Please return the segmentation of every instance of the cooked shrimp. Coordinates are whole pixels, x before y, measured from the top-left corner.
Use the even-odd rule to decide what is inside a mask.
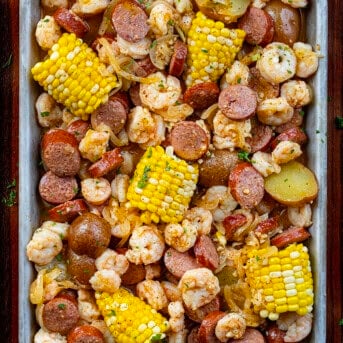
[[[168,281],[162,281],[161,284],[162,288],[163,288],[165,293],[168,300],[168,301],[173,302],[181,300],[182,302],[182,298],[180,289],[174,284]]]
[[[83,158],[87,159],[93,162],[97,161],[106,151],[109,141],[110,136],[109,132],[101,131],[102,132],[89,129],[84,137],[79,144],[79,149],[81,154]]]
[[[102,270],[107,269],[116,271],[120,276],[124,274],[127,270],[129,266],[129,263],[125,255],[119,254],[113,250],[108,248],[95,260],[95,263],[97,270]]]
[[[65,223],[60,223],[52,221],[45,221],[41,226],[42,229],[46,229],[58,234],[62,241],[68,238],[68,234],[69,224]]]
[[[159,230],[154,226],[141,226],[134,229],[130,238],[129,243],[130,249],[126,252],[126,256],[130,262],[137,264],[150,264],[158,261],[162,257],[164,250],[165,246],[163,237]]]
[[[100,317],[100,313],[97,306],[95,301],[93,292],[88,290],[83,289],[79,289],[78,292],[78,297],[77,297],[79,313],[80,314],[80,318],[90,323],[94,320],[96,320]]]
[[[105,10],[109,3],[109,0],[76,0],[76,1],[71,8],[72,11],[78,15],[83,16],[90,16],[102,13]]]
[[[35,106],[36,108],[38,121],[40,126],[50,128],[59,126],[62,122],[62,111],[55,101],[52,96],[44,92],[37,98]]]
[[[273,173],[278,173],[281,171],[281,167],[276,163],[273,161],[272,156],[271,154],[259,151],[255,153],[254,153],[251,159],[252,163],[252,165],[259,173],[265,177],[269,176]]]
[[[162,287],[159,281],[149,280],[145,280],[137,284],[136,288],[137,296],[141,299],[146,301],[150,306],[156,310],[160,310],[164,308],[168,305],[168,302],[166,296]]]
[[[53,260],[61,251],[63,247],[62,240],[58,234],[50,230],[46,229],[38,228],[34,233],[31,239],[26,248],[27,256],[29,260],[39,265],[43,265],[47,264]]]
[[[221,89],[223,89],[227,87],[227,85],[234,85],[238,84],[243,85],[248,85],[250,75],[248,66],[239,61],[235,61],[232,65],[227,71],[222,80],[221,85]]]
[[[128,201],[126,196],[129,185],[130,179],[128,175],[123,174],[119,174],[112,180],[111,184],[112,196],[116,199],[121,203]]]
[[[306,0],[280,0],[284,3],[294,8],[303,8],[307,6],[308,5],[308,1]]]
[[[165,76],[162,72],[157,72],[149,75],[150,77],[158,79],[155,83],[147,84],[140,84],[140,96],[142,103],[146,106],[151,110],[157,110],[171,106],[178,100],[181,94],[181,85],[179,79],[173,76]]]
[[[174,0],[173,2],[174,6],[176,9],[178,13],[184,13],[192,11],[193,8],[191,0]]]
[[[229,338],[238,339],[244,335],[246,327],[246,322],[242,315],[238,313],[228,313],[222,318],[218,321],[215,330],[215,334],[218,339],[222,342],[227,342]]]
[[[319,62],[318,61],[318,54],[312,50],[312,46],[310,44],[306,44],[301,42],[297,42],[293,44],[293,48],[297,61],[296,76],[303,78],[307,78],[313,74],[317,71]]]
[[[111,194],[111,186],[108,180],[104,178],[89,178],[81,181],[81,192],[84,198],[90,203],[94,205],[100,205],[106,202],[110,198]]]
[[[155,131],[152,138],[151,138],[146,142],[139,145],[142,149],[146,149],[151,146],[157,146],[161,144],[161,142],[165,140],[165,133],[166,127],[163,119],[161,115],[153,114],[152,117],[154,121],[155,125]]]
[[[312,100],[312,90],[308,84],[303,81],[296,80],[292,80],[285,83],[281,86],[281,91],[280,95],[285,98],[291,107],[297,108],[308,105]]]
[[[278,328],[284,331],[288,330],[284,338],[284,342],[299,342],[308,336],[311,331],[313,316],[311,312],[303,316],[298,315],[294,312],[288,312],[281,314],[277,322]]]
[[[301,155],[302,151],[300,145],[297,143],[289,141],[280,141],[272,152],[272,160],[277,164],[287,163],[288,162],[295,159]]]
[[[266,3],[270,1],[271,0],[253,0],[252,4],[250,5],[253,7],[262,9],[262,8],[266,6]]]
[[[43,6],[49,8],[60,8],[58,7],[68,8],[68,0],[41,0],[42,7]]]
[[[174,105],[170,106],[166,109],[156,110],[156,112],[162,116],[164,120],[164,121],[171,122],[177,122],[183,120],[184,120],[193,113],[194,110],[190,105],[183,103],[180,104],[176,103]]]
[[[152,263],[154,264],[149,264],[145,266],[146,273],[146,277],[145,275],[146,280],[152,280],[161,276],[161,267],[159,263]]]
[[[36,39],[38,44],[43,50],[47,50],[51,49],[54,44],[57,43],[58,40],[62,34],[61,29],[60,27],[52,16],[46,15],[44,18],[40,19],[37,25],[35,33]]]
[[[289,221],[290,221],[292,225],[299,227],[308,227],[312,225],[311,216],[312,218],[312,210],[310,204],[306,204],[300,207],[288,207],[287,212]]]
[[[126,55],[131,57],[135,59],[141,59],[145,57],[149,52],[149,49],[151,45],[151,41],[150,39],[146,37],[139,41],[134,43],[126,41],[118,35],[117,38],[117,45],[120,51],[123,55]]]
[[[34,339],[34,343],[67,343],[67,337],[65,336],[63,336],[58,333],[48,332],[42,328],[35,334]]]
[[[177,301],[173,302],[170,302],[168,306],[168,312],[170,317],[169,321],[170,329],[174,332],[178,332],[184,329],[185,325],[184,321],[185,317],[184,316],[184,311],[185,313],[182,303],[182,301]]]
[[[114,338],[108,328],[104,320],[93,320],[91,323],[91,325],[97,328],[103,334],[105,343],[115,343]]]
[[[281,125],[287,122],[292,118],[294,113],[294,109],[290,106],[285,98],[281,97],[277,98],[267,99],[259,103],[257,109],[257,115],[259,120],[263,123],[268,125],[277,126]]]
[[[119,288],[121,283],[121,279],[119,275],[118,275],[116,271],[108,269],[104,269],[99,271],[98,271],[90,278],[89,282],[94,290],[96,291],[112,293],[116,292]]]
[[[210,233],[212,222],[213,221],[212,214],[210,211],[204,208],[200,207],[194,207],[188,210],[187,210],[184,216],[184,221],[188,221],[190,225],[195,226],[199,235],[206,235]]]
[[[132,152],[123,150],[122,152],[121,150],[121,154],[124,160],[120,167],[120,172],[123,174],[130,175],[128,176],[132,175],[133,172],[135,167],[134,160],[134,155]]]
[[[171,31],[174,15],[172,7],[167,5],[163,3],[158,3],[160,4],[155,5],[151,10],[148,21],[149,24],[151,29],[156,36],[165,36]]]
[[[264,48],[260,59],[257,61],[256,66],[259,71],[264,78],[269,82],[278,84],[283,82],[291,78],[295,75],[296,69],[296,57],[292,49],[287,45],[283,43],[278,42],[274,42],[269,44]]]
[[[220,288],[218,279],[212,272],[212,271],[206,268],[197,268],[185,272],[180,281],[178,286],[181,291],[184,304],[190,309],[195,310],[200,307],[207,304],[213,300],[220,291]]]
[[[196,226],[192,224],[187,220],[183,220],[182,224],[168,224],[165,228],[164,232],[165,238],[166,243],[173,247],[175,249],[180,252],[184,252],[188,250],[193,247],[196,241],[197,236],[198,232]]]

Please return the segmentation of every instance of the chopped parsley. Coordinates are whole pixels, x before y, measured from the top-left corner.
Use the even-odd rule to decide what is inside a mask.
[[[174,104],[175,106],[176,104],[176,106],[181,104],[181,103],[178,99]]]
[[[299,113],[300,116],[304,116],[305,114],[306,113],[302,110],[300,110]]]
[[[148,179],[148,173],[150,172],[151,168],[150,166],[145,166],[144,169],[143,174],[140,180],[138,181],[137,186],[140,188],[144,188],[146,186]]]
[[[170,19],[169,19],[167,23],[168,25],[173,26],[175,24],[174,20]]]
[[[113,316],[116,316],[116,312],[113,310],[112,309],[110,314]]]
[[[262,259],[258,256],[255,256],[257,262],[261,260]]]
[[[288,180],[288,178],[287,178],[283,180],[285,181],[283,182],[287,182]]]
[[[343,317],[341,320],[340,318],[338,325],[343,326]]]
[[[343,117],[336,116],[335,120],[335,124],[337,129],[343,129]]]
[[[249,157],[249,152],[245,151],[241,150],[243,151],[239,151],[238,153],[238,157],[239,159],[247,162],[251,162],[251,159]]]
[[[44,22],[49,22],[49,18],[47,18],[42,21]]]
[[[292,71],[291,70],[287,70],[288,74],[292,74]]]
[[[62,254],[60,253],[56,256],[56,260],[60,262],[63,260]]]
[[[44,112],[40,112],[40,116],[42,117],[46,117],[50,115],[50,112],[46,111],[42,111]]]
[[[150,342],[156,342],[161,340],[162,338],[162,334],[160,333],[156,334],[155,334],[151,337]]]
[[[172,170],[171,169],[169,162],[167,160],[165,170],[168,171]]]
[[[150,146],[148,149],[147,158],[151,158],[152,154],[152,150]]]
[[[240,76],[237,80],[237,83],[240,84],[241,82],[241,78]]]
[[[83,272],[85,274],[89,274],[90,272],[90,270],[88,269],[84,269]]]
[[[17,193],[15,189],[14,189],[16,186],[16,180],[14,179],[13,178],[12,182],[7,185],[7,187],[6,187],[9,193],[2,198],[2,203],[6,206],[11,207],[16,204],[16,199]]]
[[[201,48],[201,51],[205,53],[208,53],[208,50],[204,48]]]
[[[258,61],[261,57],[261,56],[259,53],[257,54],[252,55],[251,60],[254,61]]]
[[[64,303],[60,303],[59,305],[58,303],[58,308],[62,310],[63,310],[67,307],[66,306]]]
[[[151,43],[150,48],[151,49],[152,49],[156,46],[157,42],[157,40],[155,40]]]
[[[158,85],[159,88],[163,89],[165,87],[163,81],[161,80]]]
[[[78,187],[74,187],[73,190],[73,191],[75,195],[78,194],[79,190],[79,188]]]
[[[316,132],[316,134],[319,134],[320,132],[321,131],[317,129]]]
[[[6,62],[1,66],[1,69],[4,69],[8,67],[12,64],[13,56],[13,54],[11,53],[8,58]]]

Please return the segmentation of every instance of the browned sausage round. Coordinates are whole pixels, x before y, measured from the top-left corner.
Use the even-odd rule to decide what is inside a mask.
[[[164,257],[164,262],[166,267],[169,271],[173,275],[178,278],[181,278],[186,271],[189,270],[202,267],[197,262],[195,258],[193,257],[187,252],[182,253],[172,248],[170,248],[165,252]]]
[[[105,175],[111,171],[118,168],[121,165],[124,160],[120,152],[120,148],[115,148],[115,149],[104,153],[101,158],[101,159],[96,162],[93,164],[91,166],[88,170],[90,175],[94,178],[98,178]]]
[[[53,204],[60,204],[70,200],[74,198],[78,192],[78,185],[75,177],[60,177],[56,175],[50,171],[47,171],[42,177],[39,183],[39,192],[41,197],[47,202]]]
[[[269,143],[271,140],[273,135],[273,131],[271,127],[266,125],[261,124],[257,124],[252,128],[251,133],[252,137],[247,138],[247,142],[251,147],[251,153],[254,153],[258,151],[263,151],[268,147]]]
[[[301,127],[303,123],[304,117],[304,111],[300,108],[295,108],[294,111],[293,117],[287,122],[286,123],[275,127],[275,131],[280,134],[289,129],[295,127]]]
[[[75,327],[79,319],[79,315],[78,308],[76,301],[73,301],[64,297],[59,297],[57,296],[44,305],[43,310],[42,316],[44,325],[48,330],[53,332],[57,332],[65,336],[69,331]]]
[[[246,32],[245,40],[250,44],[255,45],[265,45],[269,43],[273,40],[274,30],[274,26],[272,17],[268,13],[261,9],[253,7],[249,7],[248,9],[238,22],[238,27]]]
[[[311,236],[310,234],[305,228],[301,227],[291,227],[276,236],[275,236],[271,239],[270,243],[278,248],[282,248],[285,247],[290,244],[295,243],[301,242],[307,239]]]
[[[133,263],[129,263],[129,267],[127,271],[121,276],[121,283],[124,285],[133,285],[138,283],[144,280],[146,275],[146,271],[144,267],[144,265],[137,265]]]
[[[195,310],[193,310],[186,308],[185,309],[187,316],[192,320],[196,322],[201,323],[204,318],[211,312],[215,311],[219,311],[220,305],[220,301],[218,296],[217,296],[209,303]]]
[[[141,40],[145,37],[149,30],[149,26],[147,22],[148,17],[144,10],[133,0],[123,0],[118,3],[114,8],[112,15],[112,23],[114,28],[119,36],[125,40],[133,43],[137,42]]]
[[[238,339],[234,339],[229,342],[244,343],[265,343],[264,337],[263,336],[258,330],[250,328],[247,328],[242,338]]]
[[[187,338],[187,343],[201,343],[199,337],[198,333],[199,331],[199,327],[197,326],[198,327],[194,327],[189,334]]]
[[[98,329],[93,326],[89,325],[83,325],[81,326],[76,327],[68,334],[67,339],[67,343],[104,343],[105,341],[102,332]]]
[[[228,216],[224,218],[223,223],[223,227],[224,225],[226,239],[229,241],[232,240],[233,237],[237,229],[246,224],[247,223],[247,219],[245,215],[237,213],[238,214],[233,214]]]
[[[236,165],[231,172],[229,178],[229,185],[232,194],[236,201],[240,204],[242,208],[250,209],[254,207],[262,200],[264,193],[264,178],[248,163],[244,162]]]
[[[90,213],[85,213],[80,216],[74,220],[71,224],[69,228],[69,239],[68,237],[69,246],[74,252],[80,255],[84,254],[93,258],[97,258],[99,256],[105,251],[108,246],[110,242],[111,234],[111,228],[108,222],[102,218],[94,214]]]
[[[116,100],[121,102],[125,109],[127,113],[128,113],[130,109],[129,100],[128,94],[124,91],[120,91],[118,92],[117,92],[110,97],[109,100]]]
[[[75,199],[77,200],[68,201],[55,207],[54,207],[48,211],[49,215],[49,217],[52,221],[61,222],[69,222],[76,218],[79,215],[88,211],[88,209],[87,205],[83,199]]]
[[[80,167],[80,163],[81,157],[78,148],[78,142],[73,134],[61,129],[52,129],[44,135],[41,142],[42,156],[43,162],[48,169],[58,176],[62,177],[67,176],[72,176],[76,175]]]
[[[246,86],[240,85],[229,85],[228,87],[221,91],[219,96],[218,103],[219,108],[223,113],[226,116],[230,119],[235,120],[244,120],[249,118],[254,115],[256,110],[257,104],[257,96],[255,92],[250,88]]]
[[[142,103],[139,92],[140,92],[140,84],[138,83],[130,87],[129,92],[130,97],[131,101],[132,102],[134,106],[142,106]]]
[[[273,325],[269,328],[268,328],[265,334],[266,334],[267,343],[284,343],[284,340],[285,332],[281,330],[276,326],[278,325]]]
[[[213,82],[205,82],[203,83],[195,84],[187,89],[184,94],[183,97],[184,102],[188,104],[192,107],[197,110],[202,110],[207,108],[217,102],[220,90],[217,84]]]
[[[83,139],[87,132],[90,127],[90,126],[89,122],[85,121],[81,120],[76,120],[70,123],[67,128],[66,130],[70,133],[74,135],[77,141],[79,142]]]
[[[58,25],[60,26],[67,31],[71,33],[73,33],[78,37],[82,38],[90,29],[90,28],[87,22],[82,19],[70,10],[69,10],[65,8],[59,8],[54,12],[53,16]]]
[[[194,246],[194,252],[197,262],[201,265],[212,270],[213,271],[217,269],[219,264],[219,257],[215,246],[211,238],[205,235],[200,235],[197,240]]]
[[[225,316],[225,313],[221,311],[214,311],[210,313],[203,319],[203,320],[200,326],[199,331],[199,338],[200,342],[205,343],[214,343],[221,342],[216,338],[215,333],[215,328],[218,321]]]
[[[260,222],[254,231],[256,233],[266,234],[270,234],[272,235],[275,230],[279,228],[280,224],[278,215],[274,217],[268,218]]]
[[[174,53],[173,53],[169,67],[169,74],[175,76],[179,77],[183,73],[186,60],[187,56],[187,45],[183,42],[180,40],[176,40],[175,44],[174,45]]]
[[[271,143],[271,148],[273,149],[282,141],[291,141],[297,143],[301,145],[305,144],[307,140],[307,136],[303,130],[302,130],[298,127],[293,127],[289,129],[278,135]]]
[[[205,154],[208,149],[209,143],[207,135],[205,131],[198,125],[194,122],[188,121],[181,121],[176,124],[173,128],[170,135],[170,142],[174,149],[176,155],[186,160],[196,160]]]
[[[134,66],[134,71],[137,76],[142,77],[146,77],[152,73],[156,72],[158,70],[154,64],[152,62],[149,55],[148,56],[144,58],[137,61],[136,62]]]

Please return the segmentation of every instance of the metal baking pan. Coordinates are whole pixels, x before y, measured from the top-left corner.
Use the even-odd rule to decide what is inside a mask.
[[[40,18],[39,1],[20,0],[20,62],[19,83],[20,87],[19,140],[19,175],[20,179],[19,192],[19,292],[18,296],[19,306],[19,327],[18,338],[21,343],[31,342],[37,327],[35,321],[34,310],[29,301],[29,288],[35,274],[32,264],[26,259],[26,246],[39,222],[39,200],[37,195],[40,131],[36,121],[35,108],[35,101],[41,90],[31,77],[30,69],[39,59],[39,52],[34,33],[36,24]],[[310,82],[314,90],[315,98],[307,113],[306,125],[310,139],[307,149],[309,166],[316,174],[320,187],[319,195],[316,201],[313,217],[313,224],[310,230],[312,235],[310,246],[314,278],[315,294],[314,325],[310,341],[312,342],[321,343],[326,341],[326,254],[327,178],[327,142],[326,138],[327,124],[327,29],[328,7],[326,0],[312,1],[307,18],[307,40],[311,45],[320,47],[320,53],[324,56],[320,61],[319,69]],[[315,135],[316,130],[321,132]]]

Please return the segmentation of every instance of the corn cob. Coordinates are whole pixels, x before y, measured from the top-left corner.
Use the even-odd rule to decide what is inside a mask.
[[[193,20],[188,36],[188,54],[187,63],[188,69],[186,77],[186,84],[189,88],[194,83],[210,81],[216,82],[224,72],[226,68],[232,64],[236,56],[237,52],[241,49],[245,35],[245,31],[238,29],[229,29],[224,27],[224,23],[220,21],[216,21],[209,19],[202,13],[198,12]]]
[[[117,81],[115,76],[107,71],[105,65],[101,63],[93,50],[85,43],[74,34],[64,33],[58,41],[51,49],[48,53],[48,57],[43,61],[36,64],[31,70],[34,79],[58,102],[64,105],[75,115],[87,120],[89,115],[101,104],[107,102],[109,91],[117,85]]]
[[[262,249],[255,249],[249,252],[246,272],[248,284],[251,286],[254,308],[255,312],[264,318],[268,317],[271,321],[278,319],[280,313],[291,311],[295,311],[298,315],[304,315],[312,311],[313,299],[313,283],[309,258],[308,249],[301,244],[291,244],[286,249],[278,250],[275,246]]]
[[[96,292],[95,296],[98,307],[103,317],[105,322],[114,338],[116,343],[139,343],[157,341],[164,338],[165,336],[164,332],[169,328],[169,324],[167,320],[143,301],[122,288],[113,294],[111,294],[104,292]]]
[[[181,221],[196,187],[198,176],[198,169],[197,165],[189,165],[183,160],[171,154],[167,154],[161,146],[149,147],[137,165],[133,178],[127,193],[127,197],[130,202],[131,206],[136,207],[143,211],[141,218],[143,222],[148,224],[152,221],[157,223],[161,220],[166,223],[176,223]]]

